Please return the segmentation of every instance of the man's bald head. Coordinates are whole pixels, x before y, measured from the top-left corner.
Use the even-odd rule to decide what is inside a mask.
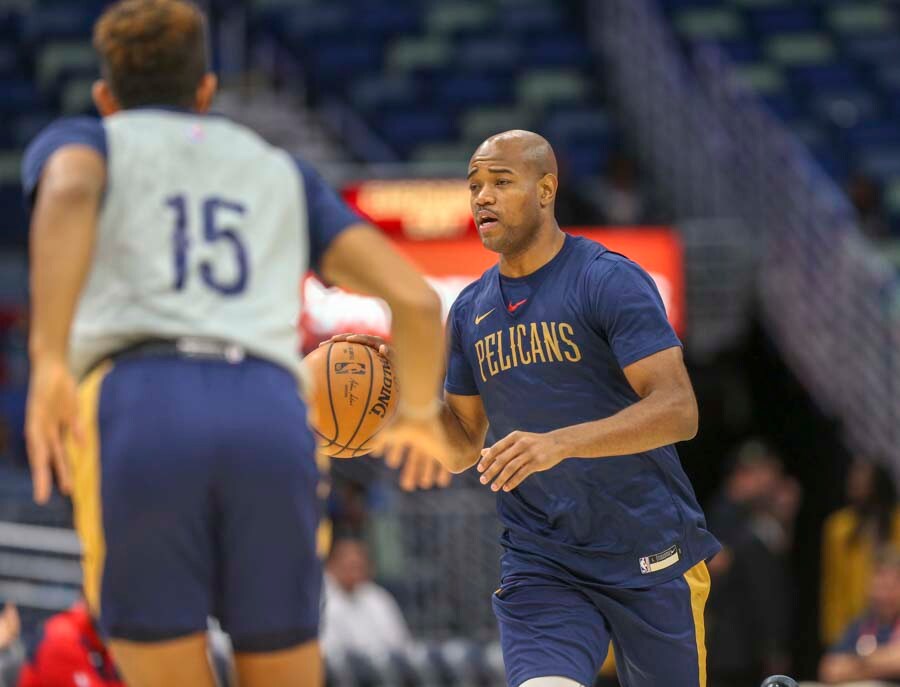
[[[502,159],[513,164],[518,161],[523,164],[539,178],[547,174],[558,176],[558,168],[555,154],[549,142],[543,137],[536,133],[524,130],[510,130],[492,136],[484,141],[476,150],[472,157],[472,162],[481,159]]]

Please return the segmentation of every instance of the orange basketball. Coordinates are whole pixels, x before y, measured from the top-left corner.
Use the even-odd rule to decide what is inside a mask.
[[[371,440],[389,421],[396,409],[397,401],[397,388],[391,364],[370,347],[348,342],[339,342],[320,346],[304,359],[313,387],[311,402],[311,423],[319,441],[320,450],[329,456],[336,458],[353,458],[372,452]]]

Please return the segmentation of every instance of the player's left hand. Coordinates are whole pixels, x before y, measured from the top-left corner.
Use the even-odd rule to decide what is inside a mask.
[[[567,457],[564,449],[558,438],[553,432],[537,433],[514,431],[490,447],[483,450],[477,469],[482,474],[480,480],[482,484],[491,484],[492,491],[510,491],[518,486],[531,474],[550,469]]]

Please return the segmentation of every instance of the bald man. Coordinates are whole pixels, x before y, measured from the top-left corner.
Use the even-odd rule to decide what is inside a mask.
[[[500,262],[462,292],[451,310],[448,324],[450,348],[441,417],[456,450],[448,467],[457,473],[477,464],[481,482],[497,493],[499,514],[504,526],[501,587],[493,594],[509,687],[568,687],[591,684],[613,641],[621,682],[627,687],[703,687],[706,682],[703,612],[710,586],[705,561],[719,551],[672,444],[693,438],[697,430],[697,406],[678,340],[670,325],[654,282],[639,265],[595,242],[562,233],[553,213],[558,184],[556,159],[548,142],[533,132],[508,131],[484,141],[471,158],[468,174],[472,210],[484,247],[498,253]],[[352,338],[388,353],[380,339]]]

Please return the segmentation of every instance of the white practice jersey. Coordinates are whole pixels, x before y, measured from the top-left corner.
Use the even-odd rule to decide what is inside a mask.
[[[309,190],[321,195],[321,180],[280,149],[271,146],[252,131],[223,117],[157,109],[124,110],[102,120],[65,120],[52,126],[31,147],[24,163],[26,192],[33,193],[40,167],[60,143],[81,142],[78,135],[55,135],[53,129],[102,128],[102,145],[107,161],[107,181],[91,269],[79,302],[71,336],[71,362],[78,377],[98,361],[141,340],[207,337],[239,344],[250,354],[269,359],[295,371],[299,361],[297,325],[300,309],[299,283],[311,260],[310,213],[323,204],[321,200],[310,201]],[[333,212],[338,200],[334,195],[326,200],[332,213],[325,233],[331,235],[356,220],[346,208]],[[328,242],[320,236],[317,246]]]

